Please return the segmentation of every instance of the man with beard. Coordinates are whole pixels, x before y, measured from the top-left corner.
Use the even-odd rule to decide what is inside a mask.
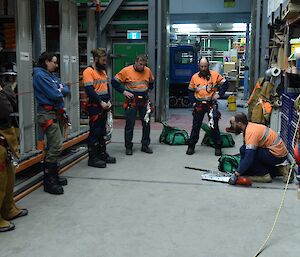
[[[92,167],[105,168],[107,163],[116,163],[116,159],[110,156],[106,151],[106,140],[105,142],[106,130],[107,114],[111,107],[108,79],[105,68],[107,57],[105,49],[98,48],[91,51],[93,58],[93,63],[83,71],[83,81],[85,90],[89,100],[87,107],[89,115],[89,122],[90,130],[88,140],[88,148],[89,154],[88,165]]]
[[[237,113],[230,120],[231,126],[235,133],[238,134],[243,133],[244,145],[240,148],[241,160],[237,170],[230,180],[230,184],[235,184],[237,177],[241,175],[244,176],[249,176],[250,179],[255,182],[260,182],[267,183],[272,181],[271,175],[277,175],[276,172],[283,176],[283,182],[286,183],[288,178],[290,165],[285,165],[275,166],[284,163],[287,159],[288,151],[283,141],[277,133],[265,125],[248,122],[247,116],[243,113]],[[292,174],[289,182],[293,181],[293,172]]]
[[[219,157],[222,153],[221,148],[222,144],[220,134],[218,122],[221,116],[220,112],[218,110],[217,97],[222,97],[225,93],[228,87],[228,82],[217,72],[209,69],[209,62],[206,58],[202,58],[199,62],[199,72],[193,75],[190,82],[188,89],[189,95],[189,99],[192,104],[194,108],[193,115],[193,125],[190,137],[188,148],[186,152],[187,155],[192,155],[195,151],[195,146],[199,139],[199,134],[204,116],[207,112],[210,115],[209,118],[212,121],[210,126],[211,128],[212,140],[213,138],[215,149],[215,155]]]
[[[142,132],[142,138],[141,142],[142,144],[141,151],[150,154],[154,153],[149,146],[150,142],[150,122],[146,122],[144,119],[149,101],[148,92],[153,89],[154,78],[150,69],[146,67],[147,63],[147,57],[143,55],[138,55],[135,60],[135,63],[122,69],[112,80],[112,86],[119,92],[123,94],[126,98],[125,102],[123,106],[125,113],[126,120],[125,131],[125,141],[126,155],[133,155],[133,144],[132,142],[136,116],[138,111],[141,120],[143,129]]]

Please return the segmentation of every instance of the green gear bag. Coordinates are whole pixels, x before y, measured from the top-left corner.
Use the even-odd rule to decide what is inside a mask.
[[[218,168],[221,172],[232,173],[236,171],[239,165],[241,157],[239,156],[241,155],[222,155],[218,160],[219,163]]]
[[[163,122],[162,121],[163,127],[163,129],[161,134],[159,138],[159,142],[171,145],[186,145],[188,144],[189,136],[187,132],[187,131],[180,129],[176,127],[169,126],[167,123]]]
[[[205,145],[215,147],[214,142],[211,135],[211,131],[209,126],[205,123],[203,123],[201,127],[206,133],[205,134],[203,139],[201,143],[201,145]],[[235,146],[235,142],[233,139],[232,135],[229,133],[224,132],[220,132],[220,135],[222,143],[222,148],[233,147]]]

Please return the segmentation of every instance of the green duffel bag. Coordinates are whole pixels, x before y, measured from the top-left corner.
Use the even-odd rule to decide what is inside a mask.
[[[239,165],[241,157],[239,156],[241,155],[222,155],[218,160],[219,163],[218,168],[221,172],[232,173],[236,171]]]
[[[186,145],[188,144],[189,136],[187,132],[187,131],[180,129],[176,127],[172,127],[167,124],[168,123],[162,122],[163,126],[163,129],[161,134],[159,138],[159,142],[171,145]]]
[[[201,143],[201,145],[205,145],[213,147],[215,146],[214,143],[213,139],[212,139],[210,127],[205,123],[203,123],[201,127],[205,132],[205,134],[203,139]],[[235,142],[233,139],[232,135],[229,133],[224,132],[220,132],[221,139],[222,143],[222,148],[234,147],[235,146]]]

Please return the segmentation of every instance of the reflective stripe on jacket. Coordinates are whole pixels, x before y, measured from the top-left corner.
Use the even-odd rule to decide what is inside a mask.
[[[264,125],[255,123],[249,122],[246,128],[244,137],[246,148],[247,149],[268,148],[273,155],[277,157],[283,157],[287,155],[288,153],[287,149],[283,141],[277,133],[270,128]]]
[[[220,84],[224,82],[225,80],[218,72],[211,70],[210,71],[211,77],[208,79],[201,77],[199,77],[199,73],[194,74],[191,79],[188,89],[192,91],[194,91],[194,95],[196,99],[196,100],[200,101],[204,99],[211,98],[219,89]]]
[[[106,73],[103,69],[101,72],[96,70],[91,67],[89,67],[85,69],[83,73],[83,79],[84,87],[92,86],[97,94],[100,95],[107,95],[108,93],[108,78]]]
[[[134,93],[139,93],[148,91],[149,87],[149,83],[151,83],[154,81],[154,77],[150,69],[147,67],[144,68],[144,71],[140,72],[134,70],[133,64],[124,68],[118,73],[117,73],[115,77],[116,81],[122,84],[124,84],[126,90],[127,90]]]

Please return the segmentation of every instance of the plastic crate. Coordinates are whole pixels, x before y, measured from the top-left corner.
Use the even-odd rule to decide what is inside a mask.
[[[281,118],[281,127],[280,134],[283,140],[287,147],[289,153],[292,158],[294,158],[293,141],[294,134],[296,129],[298,129],[297,124],[299,117],[297,113],[294,109],[294,100],[296,96],[295,95],[291,95],[283,94],[282,97]]]
[[[290,109],[290,97],[284,94],[282,96],[282,100],[281,113],[285,114],[288,118],[289,115]]]
[[[281,113],[281,128],[280,135],[283,140],[286,145],[288,141],[288,131],[289,129],[288,116],[283,113]]]

